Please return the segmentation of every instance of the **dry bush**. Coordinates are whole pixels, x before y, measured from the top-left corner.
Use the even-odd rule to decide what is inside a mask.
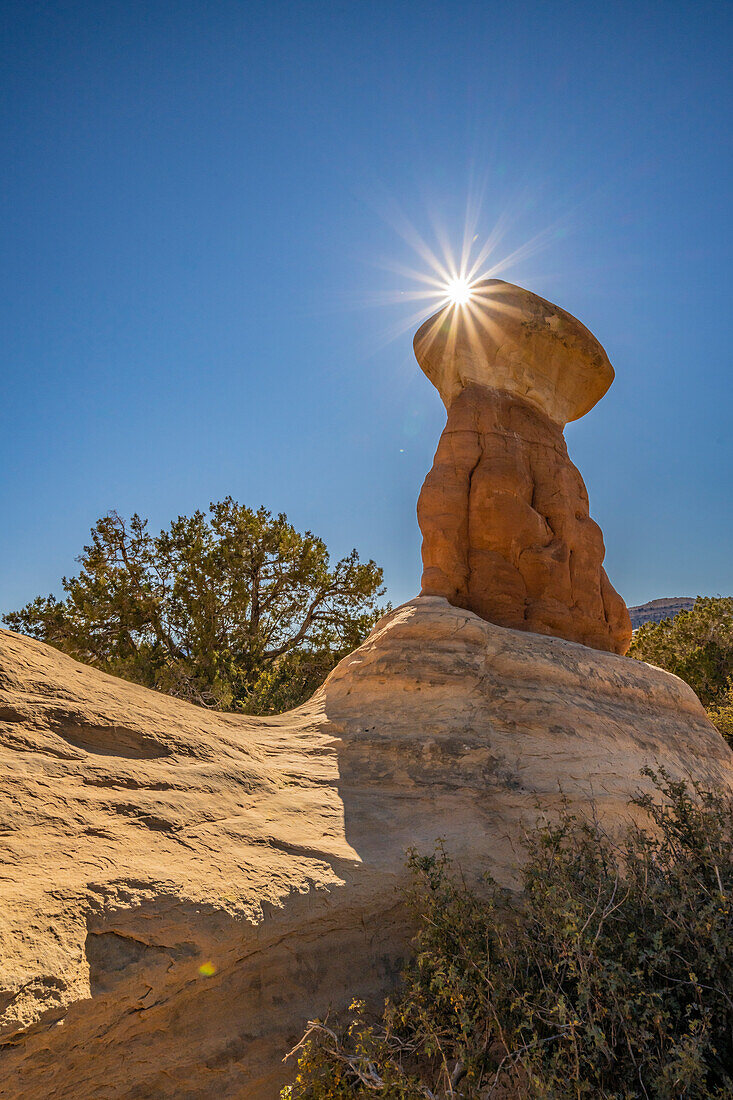
[[[730,795],[673,780],[663,771],[646,773],[655,783],[656,795],[641,794],[633,800],[638,820],[619,840],[609,836],[597,822],[564,809],[557,823],[540,825],[528,836],[521,894],[510,895],[489,879],[477,890],[467,884],[441,848],[428,857],[412,853],[413,886],[410,899],[420,921],[413,957],[400,992],[379,1020],[368,1020],[362,1004],[354,1004],[345,1021],[313,1021],[300,1047],[297,1080],[282,1093],[293,1100],[378,1096],[402,1100],[422,1098],[605,1098],[609,1100],[733,1097],[733,816]]]

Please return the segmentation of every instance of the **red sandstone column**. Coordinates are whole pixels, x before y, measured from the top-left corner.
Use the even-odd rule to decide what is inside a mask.
[[[440,392],[448,411],[448,420],[418,502],[418,518],[423,537],[423,595],[440,595],[498,625],[566,638],[602,650],[625,653],[632,635],[627,606],[609,582],[602,565],[605,552],[601,530],[589,515],[587,490],[578,471],[569,459],[563,433],[564,423],[585,414],[604,394],[613,380],[613,370],[600,343],[573,316],[521,288],[493,279],[478,286],[468,306],[450,306],[427,321],[415,335],[415,353],[422,368]]]

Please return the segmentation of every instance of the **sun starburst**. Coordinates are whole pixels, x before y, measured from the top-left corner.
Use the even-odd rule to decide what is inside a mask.
[[[529,257],[543,250],[555,240],[560,230],[559,222],[550,226],[518,245],[508,246],[508,239],[516,236],[516,225],[521,209],[512,213],[509,208],[495,220],[492,228],[481,232],[480,225],[484,220],[481,189],[468,197],[462,229],[455,233],[448,232],[445,221],[428,208],[427,221],[431,229],[429,237],[421,233],[392,198],[384,195],[377,211],[413,253],[414,260],[385,259],[377,265],[398,278],[397,284],[372,294],[362,303],[372,306],[399,305],[401,317],[382,331],[378,346],[383,346],[421,325],[431,315],[439,313],[444,323],[449,308],[450,326],[460,326],[464,331],[495,326],[503,310],[497,284],[491,285],[488,280],[506,278],[513,267],[524,266]]]
[[[458,276],[450,279],[446,286],[446,293],[450,302],[456,306],[464,306],[471,300],[473,287],[472,284],[464,277]]]

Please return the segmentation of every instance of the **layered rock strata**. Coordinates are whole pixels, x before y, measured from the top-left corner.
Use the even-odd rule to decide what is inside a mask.
[[[155,1100],[213,1098],[273,1100],[292,1069],[281,1062],[310,1017],[343,1008],[354,995],[379,1003],[395,981],[410,932],[395,889],[403,880],[406,848],[430,851],[440,836],[469,875],[487,869],[511,885],[521,853],[521,830],[559,805],[560,791],[581,807],[593,796],[597,813],[611,825],[627,819],[627,799],[644,781],[638,769],[659,761],[674,774],[733,785],[731,754],[685,683],[647,665],[559,640],[500,628],[439,598],[413,600],[384,618],[364,645],[343,661],[308,705],[278,718],[259,719],[208,712],[85,667],[37,642],[0,630],[0,1097],[4,1100]]]
[[[415,352],[422,369],[439,390],[448,410],[447,423],[418,503],[418,520],[423,536],[423,595],[438,595],[499,625],[565,638],[602,650],[624,654],[632,636],[627,608],[603,569],[605,550],[601,530],[589,515],[588,494],[579,472],[569,459],[562,429],[565,422],[583,415],[604,394],[613,379],[613,370],[599,342],[571,315],[523,289],[493,279],[478,287],[466,307],[449,307],[426,322],[415,336]]]

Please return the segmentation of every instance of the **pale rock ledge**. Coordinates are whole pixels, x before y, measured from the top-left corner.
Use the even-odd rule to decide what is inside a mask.
[[[522,850],[517,843],[523,826],[556,807],[561,793],[587,807],[592,792],[599,814],[611,824],[624,819],[643,764],[662,763],[674,774],[733,785],[732,756],[690,689],[677,678],[632,660],[559,639],[497,627],[438,598],[421,597],[390,613],[356,652],[341,662],[309,705],[274,719],[254,719],[208,712],[88,669],[38,642],[0,631],[0,716],[2,827],[1,931],[2,954],[0,1096],[5,1100],[65,1100],[229,1097],[274,1100],[287,1073],[280,1061],[310,1016],[341,1008],[356,994],[380,1001],[395,979],[409,933],[397,896],[408,846],[431,851],[438,836],[471,874],[487,866],[510,885]]]

